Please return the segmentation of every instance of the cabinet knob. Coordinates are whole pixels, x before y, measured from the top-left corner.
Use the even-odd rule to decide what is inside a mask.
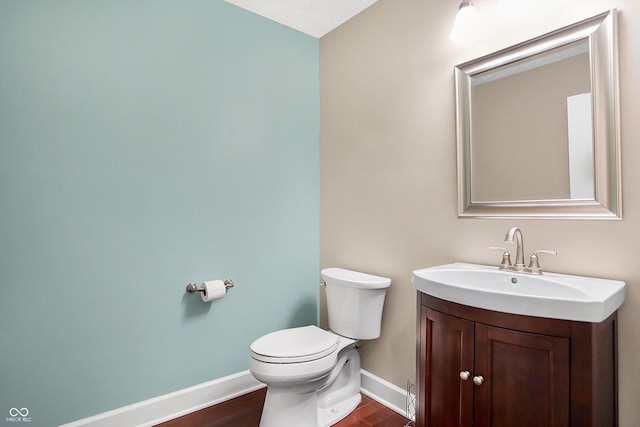
[[[471,375],[470,375],[469,371],[461,371],[459,375],[461,379],[465,381],[469,379]]]
[[[476,376],[473,378],[473,382],[474,384],[479,386],[483,384],[484,378],[481,376]]]

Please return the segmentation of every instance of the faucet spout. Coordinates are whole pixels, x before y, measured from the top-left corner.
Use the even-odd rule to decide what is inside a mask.
[[[516,247],[516,257],[514,267],[517,270],[525,270],[524,257],[524,252],[523,237],[522,232],[519,227],[511,227],[508,231],[505,237],[505,242],[513,243],[515,237]]]

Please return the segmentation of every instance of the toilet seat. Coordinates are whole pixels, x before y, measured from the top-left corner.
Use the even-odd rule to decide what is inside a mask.
[[[304,326],[306,327],[292,328],[278,331],[270,333],[254,341],[250,346],[252,358],[266,363],[287,364],[307,362],[323,358],[331,354],[337,350],[339,343],[339,336],[321,329],[315,326]]]

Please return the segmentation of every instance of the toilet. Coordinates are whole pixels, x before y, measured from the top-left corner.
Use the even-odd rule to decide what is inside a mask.
[[[263,336],[252,343],[250,349],[249,370],[255,378],[268,386],[259,427],[328,427],[338,422],[354,410],[361,401],[360,388],[360,358],[356,345],[357,340],[374,339],[380,336],[381,320],[386,291],[391,283],[391,279],[339,268],[327,268],[320,272],[326,292],[329,326],[330,332],[315,326],[306,326],[275,331]]]

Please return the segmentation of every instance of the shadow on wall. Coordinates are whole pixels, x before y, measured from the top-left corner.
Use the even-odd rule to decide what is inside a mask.
[[[288,327],[295,327],[311,325],[318,325],[318,305],[316,300],[311,297],[306,297],[301,299],[299,304],[296,304],[297,308],[291,316],[288,323]]]
[[[296,309],[292,314],[287,324],[287,328],[306,326],[313,324],[318,325],[318,305],[316,300],[311,297],[305,297],[300,300],[299,304],[296,304]],[[208,303],[204,303],[199,295],[195,295],[185,292],[182,297],[183,319],[187,321],[192,321],[207,315],[211,310],[213,306],[221,301],[212,301]]]
[[[211,311],[211,307],[219,301],[213,301],[209,303],[204,303],[199,295],[194,295],[187,292],[184,292],[182,299],[183,313],[183,319],[187,321],[194,320],[206,315]]]

